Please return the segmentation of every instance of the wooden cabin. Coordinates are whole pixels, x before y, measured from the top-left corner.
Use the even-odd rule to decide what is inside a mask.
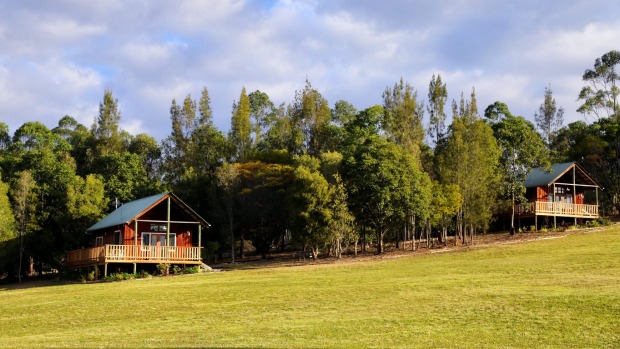
[[[173,193],[162,193],[137,200],[124,204],[85,231],[92,237],[92,247],[67,252],[66,267],[104,266],[104,275],[107,275],[108,264],[133,264],[134,274],[138,264],[146,263],[157,264],[161,263],[174,264],[201,264],[201,234],[202,228],[208,228],[209,224]]]
[[[517,218],[534,218],[534,223],[538,228],[538,216],[553,217],[554,227],[556,226],[559,218],[565,223],[570,219],[576,224],[578,219],[595,219],[599,218],[598,190],[602,189],[582,167],[576,161],[552,165],[550,171],[540,168],[536,168],[528,175],[524,183],[528,203],[515,207]],[[590,203],[586,199],[586,195],[589,191]]]

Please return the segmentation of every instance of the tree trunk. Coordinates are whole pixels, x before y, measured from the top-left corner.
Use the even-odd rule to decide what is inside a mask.
[[[239,255],[239,259],[243,259],[244,257],[244,234],[242,229],[240,232],[240,240]]]
[[[312,255],[312,257],[314,261],[318,260],[319,251],[318,248],[318,244],[314,244],[311,249]]]
[[[379,229],[377,232],[377,254],[382,254],[384,250],[383,241],[383,236],[384,234],[382,229]]]

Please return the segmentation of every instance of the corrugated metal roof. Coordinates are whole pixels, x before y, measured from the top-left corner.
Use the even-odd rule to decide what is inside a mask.
[[[120,207],[86,230],[88,232],[93,231],[114,226],[123,225],[130,222],[145,210],[169,194],[170,193],[162,193],[133,201],[124,204]]]
[[[550,165],[551,171],[547,172],[544,168],[537,168],[533,169],[531,173],[527,177],[523,185],[527,188],[548,185],[552,183],[569,169],[570,169],[575,162],[567,162],[565,163]]]

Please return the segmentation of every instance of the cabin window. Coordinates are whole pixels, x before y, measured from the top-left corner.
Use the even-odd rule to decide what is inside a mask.
[[[95,247],[102,246],[103,246],[103,236],[98,236],[97,238],[96,236],[95,243]]]
[[[154,232],[166,232],[167,230],[167,224],[161,224],[151,223],[149,229],[149,231]]]
[[[122,231],[118,230],[114,232],[114,244],[117,245],[121,245],[122,243],[122,239],[121,232]]]
[[[142,246],[166,246],[166,233],[154,233],[148,232],[150,233],[142,233]],[[176,234],[172,233],[169,234],[170,238],[170,246],[176,246]]]

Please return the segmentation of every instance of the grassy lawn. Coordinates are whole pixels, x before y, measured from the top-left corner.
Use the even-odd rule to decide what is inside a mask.
[[[372,347],[376,348],[449,347],[468,348],[620,348],[620,227],[596,232],[572,235],[562,238],[473,249],[468,251],[422,255],[373,261],[227,272],[109,283],[62,285],[26,289],[0,290],[0,347],[100,347],[307,348]]]

